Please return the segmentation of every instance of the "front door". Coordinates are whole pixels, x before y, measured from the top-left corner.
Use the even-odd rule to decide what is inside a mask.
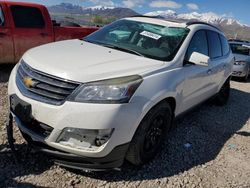
[[[183,112],[187,110],[197,104],[198,104],[208,98],[210,94],[209,89],[210,91],[211,81],[209,78],[210,76],[210,66],[197,65],[193,65],[188,63],[183,66],[182,70],[185,77],[182,94],[182,102],[183,106],[182,107],[181,112]],[[198,52],[208,56],[209,55],[208,44],[207,38],[205,30],[198,30],[194,35],[191,41],[186,54],[185,59],[188,60],[193,52]]]

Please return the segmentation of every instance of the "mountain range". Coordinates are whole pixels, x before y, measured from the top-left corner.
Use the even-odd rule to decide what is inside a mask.
[[[61,3],[61,4],[48,7],[49,12],[51,13],[53,19],[71,21],[84,25],[92,23],[93,16],[99,16],[106,19],[113,20],[136,15],[140,15],[138,13],[129,8],[113,7],[98,6],[90,7],[82,7],[78,5],[74,5],[70,3]],[[144,15],[151,16],[155,16],[169,19],[182,20],[187,21],[192,20],[203,21],[215,25],[225,32],[226,36],[229,38],[235,38],[243,40],[250,40],[250,26],[246,25],[231,17],[224,15],[219,15],[212,12],[202,13],[193,12],[189,13],[178,14],[172,10],[167,10],[165,11],[156,11],[147,13]]]
[[[171,19],[187,21],[201,21],[209,23],[215,25],[221,29],[225,33],[228,38],[235,38],[243,40],[250,40],[250,26],[246,25],[231,17],[229,17],[225,15],[219,15],[212,12],[202,13],[193,12],[191,13],[178,14],[174,11],[170,10],[165,10],[167,11],[158,11],[146,13],[145,15],[150,16],[168,18],[166,19]]]
[[[70,3],[61,3],[61,4],[48,7],[49,12],[53,13],[68,14],[73,14],[90,15],[96,15],[104,17],[114,17],[117,19],[124,18],[122,17],[127,17],[135,15],[138,15],[138,13],[129,8],[113,7],[100,6],[88,7],[82,7],[78,5],[74,5]]]

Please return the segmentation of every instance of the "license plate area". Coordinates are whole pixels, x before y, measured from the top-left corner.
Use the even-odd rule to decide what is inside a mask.
[[[30,104],[22,100],[16,95],[11,95],[10,98],[10,110],[23,122],[30,122],[32,119],[32,108]]]

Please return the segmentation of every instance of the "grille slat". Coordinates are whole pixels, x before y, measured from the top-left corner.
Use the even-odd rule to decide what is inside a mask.
[[[38,81],[54,86],[62,88],[71,89],[75,89],[75,84],[71,84],[66,82],[67,81],[59,81],[59,78],[58,80],[50,77],[49,76],[45,76],[36,72],[30,68],[27,66],[29,65],[21,64],[20,67],[21,68],[20,71],[22,75],[31,77],[32,78]]]
[[[63,104],[66,99],[80,84],[78,83],[51,76],[52,75],[47,75],[30,67],[24,62],[22,61],[18,69],[17,73],[16,82],[19,89],[24,96],[43,102],[50,104],[56,105],[60,105]],[[26,81],[24,80],[28,78],[28,84],[27,82],[26,84],[27,80]]]
[[[68,90],[57,88],[46,84],[40,83],[42,84],[37,84],[36,86],[37,88],[45,90],[51,92],[58,94],[65,95],[70,95],[72,92],[72,90]]]

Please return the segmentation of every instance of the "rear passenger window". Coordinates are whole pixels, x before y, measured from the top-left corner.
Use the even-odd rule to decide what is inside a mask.
[[[186,58],[188,60],[193,52],[198,52],[208,56],[208,45],[207,41],[206,32],[203,30],[199,30],[201,31],[196,32],[193,37],[191,41],[187,51]]]
[[[20,28],[42,28],[46,25],[45,24],[42,13],[41,13],[40,9],[32,7],[18,6],[11,6],[11,10],[13,19],[15,24],[15,27]]]
[[[4,14],[1,6],[0,7],[0,26],[4,26],[4,20],[5,22],[4,18]]]
[[[207,31],[208,36],[209,48],[209,52],[210,52],[209,54],[211,59],[217,58],[222,56],[222,49],[220,40],[219,35],[219,34],[213,31]]]

